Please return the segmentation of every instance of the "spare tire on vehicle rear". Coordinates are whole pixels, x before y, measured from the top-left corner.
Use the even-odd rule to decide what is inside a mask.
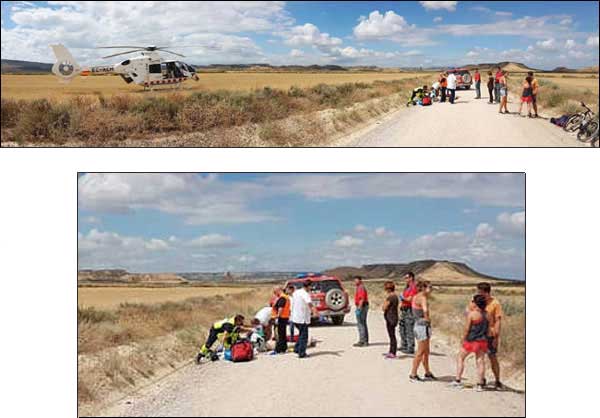
[[[462,75],[463,83],[468,84],[472,82],[472,79],[470,74],[466,73],[467,74]]]
[[[334,311],[338,311],[343,309],[346,306],[347,302],[345,293],[341,289],[337,288],[333,288],[328,291],[325,296],[325,302],[328,308]]]

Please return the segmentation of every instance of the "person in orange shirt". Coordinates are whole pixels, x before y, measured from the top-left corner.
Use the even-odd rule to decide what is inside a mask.
[[[482,282],[477,285],[477,294],[485,297],[486,301],[486,312],[489,325],[487,341],[488,349],[488,356],[493,374],[495,378],[495,383],[494,385],[496,389],[502,389],[502,384],[500,378],[500,367],[497,357],[497,353],[499,345],[501,332],[501,323],[503,315],[503,311],[501,305],[497,299],[491,296],[491,285],[486,282]],[[470,312],[474,308],[472,304],[470,304],[468,309]]]
[[[438,82],[440,83],[441,93],[441,98],[440,102],[442,102],[442,103],[446,101],[447,78],[447,74],[445,73],[440,73],[439,77],[438,78]]]

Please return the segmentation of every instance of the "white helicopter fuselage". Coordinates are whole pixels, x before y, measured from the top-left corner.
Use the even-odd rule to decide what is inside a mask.
[[[189,79],[198,80],[195,70],[192,66],[179,61],[163,60],[157,52],[141,52],[141,55],[122,61],[117,64],[105,66],[80,67],[67,49],[61,45],[53,45],[52,48],[58,60],[53,67],[53,73],[63,82],[69,82],[79,75],[84,76],[108,74],[120,75],[128,83],[133,83],[148,88],[164,85],[177,85]]]

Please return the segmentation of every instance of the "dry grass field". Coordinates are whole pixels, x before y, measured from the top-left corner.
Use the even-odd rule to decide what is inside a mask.
[[[108,309],[114,309],[119,307],[122,303],[135,304],[153,304],[167,302],[179,302],[189,298],[233,295],[246,292],[251,289],[242,287],[170,287],[166,288],[122,287],[78,287],[78,306],[83,309],[87,308]]]
[[[266,87],[285,90],[293,86],[300,88],[312,87],[320,84],[337,85],[348,83],[370,83],[376,81],[385,81],[402,80],[424,75],[420,73],[254,73],[233,72],[229,73],[209,73],[199,74],[200,82],[188,81],[182,85],[181,92],[207,92],[224,90],[249,92]],[[69,84],[61,84],[54,75],[1,75],[1,94],[3,99],[65,99],[83,95],[100,95],[109,96],[127,93],[148,96],[162,93],[144,93],[142,87],[132,84],[128,85],[119,77],[113,76],[79,77]]]

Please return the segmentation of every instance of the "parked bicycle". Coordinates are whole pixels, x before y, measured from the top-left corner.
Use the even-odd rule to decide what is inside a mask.
[[[578,140],[582,142],[588,142],[592,141],[593,143],[594,138],[598,138],[599,123],[597,115],[593,120],[581,122],[583,123],[580,126],[579,131],[577,135]]]
[[[581,101],[581,106],[586,109],[584,112],[580,112],[573,115],[569,118],[563,128],[566,132],[574,132],[581,128],[583,123],[587,124],[586,125],[594,119],[595,113],[582,102]]]

